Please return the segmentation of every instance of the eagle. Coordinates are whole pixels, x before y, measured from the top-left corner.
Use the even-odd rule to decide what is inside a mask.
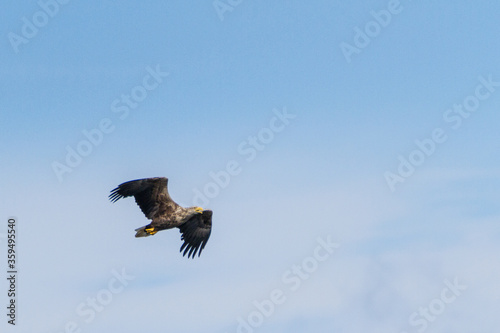
[[[135,229],[136,233],[135,237],[146,237],[154,235],[159,231],[167,229],[179,228],[182,235],[180,239],[184,241],[180,249],[184,257],[187,253],[188,257],[194,258],[196,254],[200,255],[204,248],[211,234],[212,220],[212,216],[213,212],[196,206],[184,208],[173,201],[168,192],[168,179],[164,177],[149,178],[140,179],[124,182],[111,191],[109,198],[112,204],[122,198],[134,196],[136,202],[146,217],[151,220],[151,223],[142,227]]]

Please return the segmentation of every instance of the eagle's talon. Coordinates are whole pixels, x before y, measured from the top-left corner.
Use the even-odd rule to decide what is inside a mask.
[[[156,228],[152,227],[150,228],[146,228],[145,230],[149,235],[153,235],[157,233],[158,231],[154,229]]]

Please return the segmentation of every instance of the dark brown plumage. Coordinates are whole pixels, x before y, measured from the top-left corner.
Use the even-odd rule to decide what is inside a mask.
[[[125,197],[134,196],[136,202],[146,217],[153,221],[149,224],[137,229],[136,237],[145,237],[156,234],[159,231],[178,227],[182,234],[181,238],[184,242],[180,250],[183,254],[193,258],[198,252],[198,257],[204,248],[210,236],[212,223],[212,210],[204,210],[199,207],[193,207],[183,208],[173,201],[168,192],[168,179],[163,177],[156,177],[129,181],[121,184],[110,193],[109,198],[113,203],[120,199]]]
[[[198,255],[200,255],[206,244],[209,238],[211,233],[212,221],[212,210],[204,210],[202,214],[198,214],[192,217],[185,223],[179,226],[180,232],[182,233],[181,240],[184,240],[184,242],[180,249],[181,253],[184,249],[183,256],[185,256],[188,252],[188,259],[190,256],[194,258],[198,251]]]

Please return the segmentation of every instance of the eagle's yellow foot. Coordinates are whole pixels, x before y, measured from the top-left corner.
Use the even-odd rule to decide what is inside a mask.
[[[196,207],[194,208],[195,210],[198,214],[202,214],[203,212],[203,208],[199,207]]]
[[[157,233],[158,231],[154,229],[156,228],[152,227],[150,228],[146,228],[145,230],[149,235],[153,235]]]

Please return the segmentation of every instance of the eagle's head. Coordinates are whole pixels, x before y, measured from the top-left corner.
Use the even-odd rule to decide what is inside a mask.
[[[202,214],[204,210],[203,209],[203,208],[196,206],[195,207],[191,207],[187,209],[194,215],[197,214]]]

